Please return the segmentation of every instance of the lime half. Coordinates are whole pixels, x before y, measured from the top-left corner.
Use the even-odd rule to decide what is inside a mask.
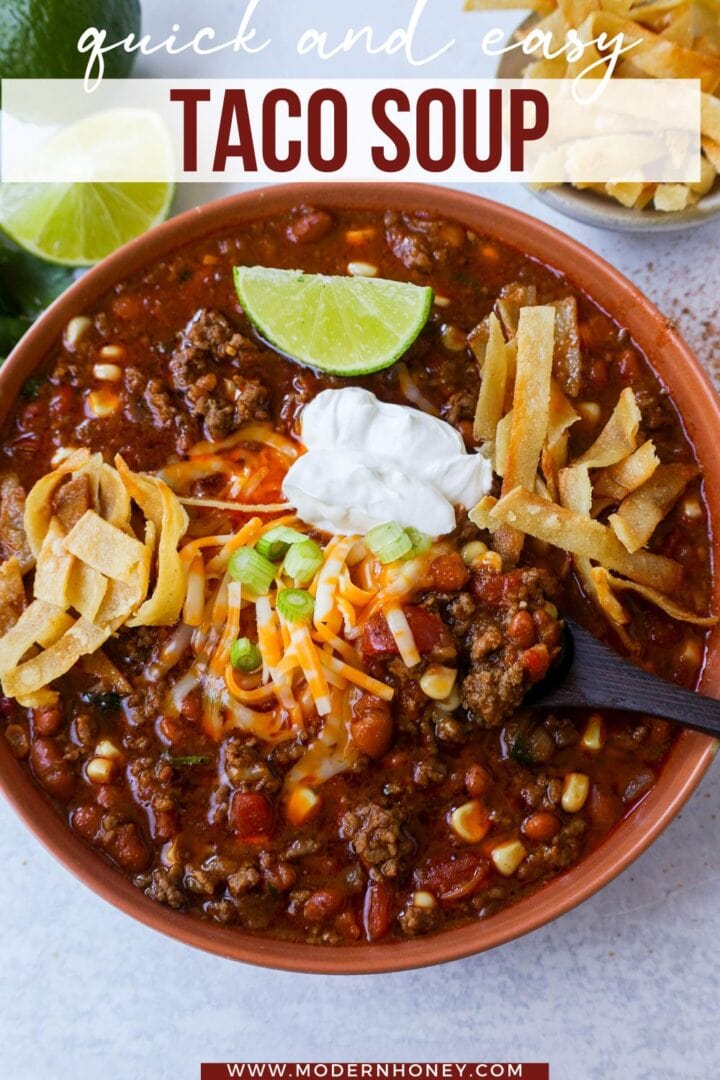
[[[7,184],[0,186],[0,227],[23,248],[49,261],[71,266],[91,265],[167,217],[175,186],[170,183],[55,183],[51,184]]]
[[[235,287],[244,310],[262,336],[279,350],[292,358],[330,374],[352,376],[369,374],[388,367],[413,344],[428,319],[434,296],[432,288],[377,278],[330,276],[261,267],[235,267]]]
[[[157,115],[144,109],[111,109],[94,113],[66,127],[32,150],[19,165],[18,179],[31,182],[3,183],[0,187],[0,227],[21,247],[47,260],[71,266],[91,265],[164,219],[169,212],[175,185],[166,178],[173,175],[172,147],[166,130]]]

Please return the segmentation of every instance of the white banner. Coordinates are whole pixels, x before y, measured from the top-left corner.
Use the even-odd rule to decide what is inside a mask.
[[[285,180],[500,182],[506,181],[595,183],[696,182],[700,177],[700,88],[691,80],[400,80],[350,79],[340,81],[255,79],[223,81],[141,79],[103,82],[89,93],[80,80],[3,81],[1,176],[5,182],[147,182],[160,180],[258,182]]]

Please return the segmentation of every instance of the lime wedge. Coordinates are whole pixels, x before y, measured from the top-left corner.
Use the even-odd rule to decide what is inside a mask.
[[[173,174],[172,150],[166,128],[152,112],[139,109],[112,109],[95,113],[66,127],[38,147],[21,162],[19,179],[30,182],[3,183],[0,187],[0,227],[21,247],[51,262],[74,266],[91,265],[167,217],[174,193],[174,184],[165,179]],[[74,182],[77,176],[87,177],[87,182]]]
[[[294,359],[330,374],[352,376],[369,374],[388,367],[412,345],[426,323],[434,298],[432,288],[377,278],[330,276],[261,267],[236,267],[234,272],[236,289],[244,310],[261,335],[276,348]]]

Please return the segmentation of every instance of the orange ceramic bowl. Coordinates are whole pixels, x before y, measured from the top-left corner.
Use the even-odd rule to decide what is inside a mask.
[[[0,372],[0,421],[8,411],[22,384],[37,369],[71,317],[85,310],[115,284],[190,241],[304,204],[327,208],[427,210],[457,220],[476,232],[488,234],[562,272],[629,331],[648,358],[678,407],[708,482],[706,487],[713,535],[720,536],[720,403],[699,363],[665,317],[628,281],[595,254],[554,229],[506,206],[440,187],[367,185],[287,185],[245,193],[184,213],[129,244],[82,277],[31,329]],[[678,739],[653,790],[595,851],[530,897],[488,919],[430,937],[386,944],[323,947],[269,940],[171,911],[151,901],[70,831],[0,740],[0,786],[25,822],[58,859],[95,892],[139,921],[176,939],[218,955],[272,968],[327,974],[363,974],[404,970],[460,958],[497,946],[533,930],[568,911],[608,883],[644,851],[682,808],[708,767],[719,744],[706,737],[685,730]],[[706,694],[720,697],[720,627],[713,633],[701,687]],[[718,560],[720,545],[714,541],[714,556]],[[719,584],[713,581],[716,604]]]

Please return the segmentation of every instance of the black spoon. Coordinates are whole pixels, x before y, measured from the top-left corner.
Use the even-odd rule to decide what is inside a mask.
[[[566,619],[563,651],[561,657],[545,678],[526,695],[525,703],[540,708],[572,707],[609,708],[657,716],[720,738],[720,701],[676,686],[631,664],[572,621]]]

